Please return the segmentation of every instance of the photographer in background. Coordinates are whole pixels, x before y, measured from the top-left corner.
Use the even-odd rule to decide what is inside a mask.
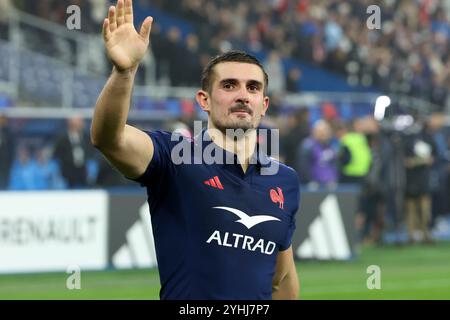
[[[426,124],[420,118],[416,117],[416,121],[413,125],[405,130],[406,137],[405,140],[405,156],[406,178],[406,219],[408,230],[408,239],[409,243],[414,243],[416,239],[415,233],[417,229],[420,229],[422,236],[421,240],[428,244],[432,243],[432,239],[430,230],[431,212],[431,168],[435,161],[436,155],[436,147],[433,138],[430,134]]]

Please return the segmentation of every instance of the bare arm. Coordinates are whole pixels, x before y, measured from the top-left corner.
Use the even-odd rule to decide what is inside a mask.
[[[94,113],[91,129],[91,141],[108,159],[113,165],[127,177],[136,178],[142,174],[153,157],[153,145],[151,140],[144,132],[126,124],[129,110],[133,84],[138,65],[146,52],[149,42],[149,35],[151,30],[152,18],[148,17],[144,20],[140,32],[136,32],[133,22],[132,0],[118,0],[117,5],[109,8],[108,16],[105,20],[103,26],[103,34],[106,51],[114,66],[113,71],[97,101]]]
[[[292,245],[287,250],[279,252],[277,259],[275,272],[272,283],[273,292],[272,293],[272,299],[277,300],[294,300],[298,299],[299,293],[299,282],[298,278],[292,250]]]

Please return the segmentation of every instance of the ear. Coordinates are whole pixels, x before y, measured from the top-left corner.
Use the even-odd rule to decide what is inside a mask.
[[[203,90],[199,90],[196,94],[196,100],[199,105],[205,112],[209,113],[210,111],[209,99],[209,95],[207,92]]]
[[[270,100],[268,96],[265,96],[263,102],[262,114],[260,114],[264,117],[269,106],[269,100]]]

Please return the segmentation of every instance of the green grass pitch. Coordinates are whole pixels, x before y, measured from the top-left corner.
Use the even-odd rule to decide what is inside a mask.
[[[301,286],[300,299],[450,299],[450,242],[442,242],[431,246],[424,246],[420,245],[399,247],[390,246],[378,247],[363,247],[358,258],[352,261],[336,262],[298,261],[297,265]],[[159,281],[157,269],[143,270],[81,272],[81,290],[67,290],[66,285],[66,280],[69,275],[63,272],[59,273],[4,275],[0,275],[0,299],[158,299]],[[366,285],[369,275],[366,268],[371,265],[378,265],[381,270],[381,288],[369,290]]]

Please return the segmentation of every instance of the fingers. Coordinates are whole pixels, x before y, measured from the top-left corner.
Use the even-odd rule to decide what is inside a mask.
[[[117,28],[116,15],[116,8],[113,6],[112,5],[109,9],[108,14],[109,26],[110,32],[114,32]]]
[[[109,32],[113,32],[120,26],[125,23],[133,23],[133,15],[132,0],[125,0],[125,5],[123,0],[117,0],[117,7],[111,6],[109,9],[108,14],[108,18]],[[103,31],[104,37],[108,35],[107,30],[105,30],[105,21],[104,23],[104,29]]]
[[[120,27],[125,22],[124,19],[124,0],[118,0],[117,2],[116,11],[117,27]]]
[[[125,13],[124,20],[125,18],[125,23],[133,23],[133,13],[132,0],[125,0]]]
[[[149,39],[149,37],[153,20],[153,18],[149,16],[143,22],[140,31],[140,35],[145,39]]]
[[[105,18],[103,24],[103,34],[104,40],[105,42],[109,40],[111,32],[110,30],[109,19],[107,18]]]

